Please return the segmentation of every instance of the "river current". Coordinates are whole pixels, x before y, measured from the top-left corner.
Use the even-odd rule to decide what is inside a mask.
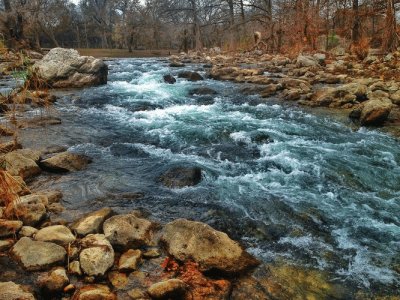
[[[333,280],[342,282],[357,289],[383,289],[396,290],[400,283],[399,269],[400,259],[400,145],[398,140],[376,130],[356,129],[331,116],[316,115],[273,99],[267,100],[241,93],[243,86],[232,83],[207,80],[194,83],[180,78],[174,86],[163,82],[163,75],[183,71],[169,68],[167,61],[160,59],[121,59],[108,62],[110,68],[109,83],[104,86],[65,92],[55,106],[64,124],[46,128],[44,132],[32,137],[32,143],[64,145],[74,151],[92,156],[94,161],[87,170],[63,176],[56,176],[42,185],[63,190],[67,208],[81,212],[109,205],[122,213],[139,208],[149,212],[154,218],[165,222],[181,217],[203,221],[241,241],[249,251],[265,262],[282,261],[289,264],[320,269],[328,272]],[[163,187],[159,181],[160,175],[176,166],[199,166],[203,171],[203,180],[195,187],[174,190]],[[188,93],[195,87],[208,87],[217,91],[217,95],[199,96]],[[202,66],[186,66],[185,70],[198,70],[205,76]]]

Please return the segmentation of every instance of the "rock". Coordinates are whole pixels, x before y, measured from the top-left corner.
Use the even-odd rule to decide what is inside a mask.
[[[12,151],[14,152],[7,153],[4,158],[6,165],[6,169],[11,175],[16,176],[21,176],[25,180],[33,177],[40,174],[41,170],[34,160],[33,161],[30,157],[26,157],[23,153],[16,152],[18,151]]]
[[[47,209],[48,211],[54,214],[61,214],[65,209],[66,208],[59,203],[53,203],[49,205],[48,204]]]
[[[319,65],[318,60],[315,58],[311,56],[309,56],[299,55],[297,59],[296,64],[299,67],[315,67]]]
[[[134,248],[142,246],[151,245],[152,240],[156,225],[145,219],[139,218],[131,214],[127,214],[125,215],[120,215],[114,216],[105,221],[103,226],[103,230],[106,237],[111,243],[112,245],[123,248]]]
[[[36,271],[43,270],[54,265],[59,264],[64,262],[66,257],[66,252],[64,248],[56,244],[48,242],[34,241],[27,237],[23,237],[15,244],[11,251],[11,253],[16,260],[26,269],[29,271]]]
[[[326,58],[326,54],[322,53],[317,53],[313,55],[313,58],[317,60],[320,65],[324,65],[325,63]]]
[[[9,250],[14,244],[14,240],[10,239],[6,240],[0,240],[0,252],[5,252]]]
[[[23,222],[19,221],[14,221],[2,219],[0,219],[0,238],[2,238],[16,235],[23,225]]]
[[[194,186],[200,183],[202,176],[202,172],[200,168],[196,167],[190,167],[186,168],[182,167],[178,167],[170,170],[161,176],[160,180],[164,186],[171,188],[181,188],[189,186]]]
[[[165,82],[169,84],[173,84],[176,83],[176,80],[172,75],[168,74],[169,75],[165,75],[163,76],[164,82]]]
[[[131,249],[121,255],[118,266],[119,271],[128,271],[128,272],[136,270],[141,260],[142,254],[143,253],[139,250],[135,250]]]
[[[290,90],[284,90],[282,94],[282,98],[287,101],[296,101],[300,99],[301,97],[301,91],[297,89],[294,89]]]
[[[35,228],[30,226],[23,226],[19,232],[19,236],[22,237],[31,237],[38,232],[38,229]]]
[[[24,291],[24,290],[20,285],[14,284],[16,283],[9,281],[11,282],[0,282],[0,300],[35,300],[35,298],[31,293]]]
[[[35,240],[40,241],[52,242],[58,244],[62,245],[66,245],[75,241],[75,236],[71,233],[70,229],[65,226],[61,225],[56,225],[52,226],[46,227],[38,231],[35,236]]]
[[[101,234],[90,234],[81,240],[81,246],[85,249],[81,251],[79,258],[80,263],[82,269],[84,273],[90,276],[99,276],[104,275],[107,270],[113,266],[114,260],[114,251],[109,241]]]
[[[385,122],[389,115],[393,107],[392,102],[388,99],[376,99],[370,100],[365,102],[361,112],[360,121],[362,125],[380,125]]]
[[[37,282],[38,286],[47,291],[47,292],[54,293],[63,291],[64,287],[68,285],[69,281],[69,279],[64,268],[60,267],[59,267],[55,269],[38,277]]]
[[[185,66],[186,65],[182,63],[177,61],[172,61],[174,62],[171,62],[169,66],[175,68],[180,68]]]
[[[149,298],[148,294],[141,290],[142,289],[136,288],[129,291],[128,292],[128,296],[133,300],[144,300],[149,299]]]
[[[2,219],[5,211],[5,207],[0,207],[0,219]]]
[[[68,266],[68,271],[69,273],[74,275],[81,276],[82,274],[82,272],[80,266],[80,262],[78,261],[75,261],[71,262]]]
[[[82,287],[75,292],[71,299],[72,300],[117,300],[117,296],[113,293],[110,290],[107,286],[103,285],[95,284],[97,285],[91,285]]]
[[[47,201],[47,198],[36,195],[26,195],[28,196],[20,197],[19,201],[15,204],[11,204],[7,206],[6,211],[6,215],[13,216],[18,219],[22,221],[24,225],[29,226],[34,226],[38,224],[45,219],[46,215],[46,208],[42,201]]]
[[[12,136],[14,135],[14,131],[9,128],[2,125],[0,125],[0,136]]]
[[[5,154],[10,152],[14,150],[22,148],[22,145],[18,143],[17,144],[12,141],[8,141],[10,142],[1,143],[0,146],[0,153]]]
[[[150,286],[147,292],[154,299],[166,299],[170,298],[175,299],[182,299],[179,297],[182,297],[185,293],[187,289],[187,285],[181,280],[177,279],[170,279],[168,280],[156,283]]]
[[[36,163],[38,163],[41,159],[41,152],[39,151],[27,148],[25,149],[19,149],[14,151],[15,153],[20,154],[23,156],[32,160]]]
[[[197,87],[199,88],[194,88],[189,91],[189,95],[212,95],[219,94],[216,91],[210,88],[206,87]]]
[[[117,289],[122,289],[126,287],[129,281],[128,278],[127,274],[114,271],[108,274],[108,278],[112,285]]]
[[[34,193],[37,195],[47,197],[47,203],[42,203],[46,205],[47,205],[59,202],[62,200],[63,196],[62,192],[58,190],[41,190]]]
[[[178,74],[178,78],[183,78],[193,82],[204,80],[204,79],[199,73],[195,72],[187,71],[183,71]]]
[[[258,264],[257,260],[249,254],[243,250],[241,246],[236,242],[230,239],[225,233],[215,230],[206,224],[198,222],[189,221],[184,219],[179,219],[166,225],[160,240],[165,246],[168,253],[180,261],[186,261],[191,260],[199,264],[199,269],[202,271],[217,270],[228,273],[237,273],[255,266]]]
[[[392,100],[393,104],[400,105],[400,90],[398,91],[397,91],[392,94],[391,93],[390,99]]]
[[[157,258],[161,256],[161,254],[159,250],[155,248],[151,249],[149,249],[143,253],[143,257],[146,259],[150,259]]]
[[[42,60],[36,62],[33,67],[39,77],[43,79],[51,86],[55,88],[75,88],[87,86],[99,85],[107,83],[108,69],[107,65],[102,60],[91,57],[79,55],[78,51],[72,49],[54,48],[49,51],[43,58]]]
[[[92,162],[91,158],[86,156],[73,153],[69,152],[64,152],[42,161],[40,165],[43,169],[48,171],[57,173],[77,171],[84,169],[88,164]]]
[[[88,214],[83,217],[71,225],[71,229],[75,231],[78,235],[83,236],[90,234],[97,233],[101,232],[104,221],[111,216],[113,212],[111,208],[104,208],[97,211]]]

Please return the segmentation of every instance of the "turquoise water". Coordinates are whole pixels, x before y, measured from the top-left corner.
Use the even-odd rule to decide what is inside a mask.
[[[210,80],[194,83],[179,79],[175,86],[163,83],[162,76],[171,72],[176,75],[178,70],[169,68],[167,62],[160,60],[122,60],[109,61],[110,69],[109,83],[105,86],[87,89],[65,96],[57,105],[64,121],[63,126],[48,128],[44,143],[63,144],[74,150],[94,157],[94,163],[85,171],[52,180],[52,184],[64,190],[66,202],[71,209],[86,210],[107,205],[122,211],[139,208],[149,211],[157,219],[166,221],[179,217],[184,217],[204,221],[240,240],[258,257],[267,262],[280,260],[297,265],[313,267],[328,271],[335,281],[343,282],[354,289],[387,290],[393,293],[399,286],[399,276],[394,267],[400,262],[400,148],[397,140],[378,131],[363,129],[355,130],[331,117],[313,115],[308,112],[274,101],[266,101],[256,96],[243,95],[240,91],[243,86]],[[197,186],[180,190],[172,190],[162,187],[157,178],[172,166],[201,166],[204,180]],[[211,96],[189,96],[189,89],[202,86],[213,88],[219,94]],[[200,68],[200,74],[205,74],[200,66],[187,66],[191,70]],[[137,198],[128,193],[139,193],[144,196]]]

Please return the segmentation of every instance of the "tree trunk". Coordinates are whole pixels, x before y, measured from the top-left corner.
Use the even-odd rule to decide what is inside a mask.
[[[352,37],[352,42],[353,44],[357,44],[359,42],[360,38],[360,25],[359,6],[359,1],[357,0],[353,0],[353,18]]]
[[[397,33],[397,22],[396,17],[395,4],[394,0],[387,0],[387,4],[386,10],[387,8],[386,19],[386,25],[385,30],[384,43],[383,47],[386,52],[390,52],[394,51],[399,47],[400,43],[399,37]]]

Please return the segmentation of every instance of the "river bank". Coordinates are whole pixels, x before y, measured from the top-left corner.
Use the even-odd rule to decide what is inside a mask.
[[[264,187],[258,192],[257,186],[247,186],[252,200],[267,199],[278,213],[267,209],[262,202],[255,203],[254,211],[244,202],[236,202],[235,193],[246,200],[246,186],[241,179],[228,186],[223,184],[216,190],[213,184],[257,172],[276,177],[269,189],[276,192],[281,190],[276,183],[288,181],[289,186],[281,186],[289,192],[301,181],[308,172],[307,185],[313,185],[311,178],[318,175],[309,169],[319,150],[309,157],[290,157],[303,144],[311,152],[316,146],[349,154],[344,146],[358,153],[357,142],[370,142],[376,156],[388,150],[377,148],[379,144],[395,145],[394,141],[378,133],[351,132],[329,119],[324,123],[319,119],[286,106],[279,106],[280,99],[270,99],[272,105],[265,105],[264,100],[242,94],[243,87],[250,88],[251,84],[230,84],[199,80],[196,85],[182,77],[174,86],[162,82],[163,75],[171,74],[178,79],[181,70],[169,67],[165,60],[140,61],[118,60],[110,62],[111,73],[109,86],[60,93],[56,106],[61,124],[44,128],[26,129],[21,138],[22,144],[31,147],[58,144],[75,153],[91,156],[95,161],[83,170],[62,175],[49,173],[47,169],[29,183],[35,193],[44,188],[59,188],[65,193],[61,204],[67,208],[63,211],[49,212],[50,220],[37,228],[63,224],[74,230],[72,225],[83,213],[109,206],[119,215],[135,209],[134,216],[156,223],[160,220],[166,224],[180,217],[204,221],[242,241],[258,257],[271,255],[267,264],[263,264],[254,271],[226,277],[214,272],[199,273],[199,267],[190,264],[176,265],[174,261],[164,260],[172,253],[159,246],[141,247],[142,263],[135,272],[118,271],[118,265],[113,265],[107,275],[96,278],[95,282],[107,285],[111,291],[104,287],[97,288],[98,292],[107,295],[117,294],[118,299],[149,296],[145,293],[152,284],[166,278],[177,277],[190,287],[188,291],[201,293],[194,299],[303,299],[309,297],[320,299],[376,299],[395,294],[396,282],[379,287],[373,283],[371,289],[333,279],[331,271],[322,271],[317,268],[296,265],[287,255],[304,250],[302,245],[288,247],[289,237],[303,241],[309,234],[318,237],[324,232],[323,241],[329,243],[331,227],[336,227],[336,221],[328,219],[325,209],[320,206],[334,190],[319,191],[318,205],[299,214],[282,193],[279,201],[269,199],[266,182],[255,177],[250,180]],[[174,165],[186,166],[194,163],[203,171],[202,182],[193,188],[180,190],[160,188],[159,177]],[[5,255],[2,264],[7,270],[2,281],[14,278],[17,283],[29,283],[40,298],[44,290],[35,284],[38,274],[24,271]],[[244,215],[227,207],[246,206],[246,213],[255,219],[257,210],[265,210],[269,212],[262,219],[273,218],[268,225],[247,221]],[[339,182],[361,193],[367,183],[357,174]],[[69,279],[78,291],[82,285],[90,285],[91,277],[68,273]],[[339,256],[336,244],[333,252],[325,245],[326,263],[340,264],[346,269],[346,262],[328,256]],[[322,173],[331,172],[331,178],[315,185],[335,183],[337,169],[321,166]],[[180,68],[206,76],[206,71],[200,63]],[[206,86],[218,93],[214,96],[197,94],[190,91]],[[279,251],[280,244],[290,263],[285,262],[285,255],[275,258],[271,251]],[[337,140],[341,134],[346,138],[338,143],[339,149],[335,149],[330,136]],[[395,185],[378,182],[389,191],[388,200]],[[160,253],[157,259],[144,254],[147,250]],[[46,159],[54,149],[42,152],[40,162]],[[261,162],[258,148],[269,150]],[[125,253],[112,245],[115,258]],[[310,196],[314,193],[302,184],[298,187]],[[222,190],[231,188],[233,193],[216,197]],[[62,296],[70,298],[74,291],[70,286]],[[293,225],[281,223],[282,214],[292,221]],[[288,148],[296,135],[301,143]],[[323,130],[333,129],[319,134],[310,130],[319,127]],[[266,248],[257,248],[260,239],[266,241]],[[286,196],[295,200],[304,200],[294,193]],[[182,293],[182,282],[171,282]],[[205,132],[203,124],[209,124],[214,132]],[[227,206],[217,202],[224,199],[231,199]],[[358,203],[358,199],[348,195],[350,202]],[[322,143],[312,145],[312,139],[320,139]],[[316,251],[315,244],[310,243],[306,247]],[[226,109],[226,101],[231,101],[232,108]],[[214,196],[205,198],[207,189]],[[300,166],[300,161],[309,162],[307,166]],[[201,151],[201,143],[210,153]],[[379,159],[362,163],[384,162]],[[341,158],[334,154],[333,160],[337,162]],[[398,167],[392,166],[392,177]],[[294,123],[292,128],[287,128],[289,121]],[[201,140],[193,143],[193,135]],[[87,243],[78,238],[76,244]],[[279,154],[284,160],[273,158]],[[267,163],[267,170],[259,169]],[[285,145],[284,149],[272,148]],[[243,223],[234,225],[241,218]],[[362,194],[369,200],[370,194]],[[251,241],[256,235],[259,241]],[[250,168],[242,173],[239,169]],[[282,150],[291,152],[283,155]],[[253,167],[259,160],[260,166]],[[397,223],[391,216],[390,222]],[[377,171],[383,172],[379,165]]]

